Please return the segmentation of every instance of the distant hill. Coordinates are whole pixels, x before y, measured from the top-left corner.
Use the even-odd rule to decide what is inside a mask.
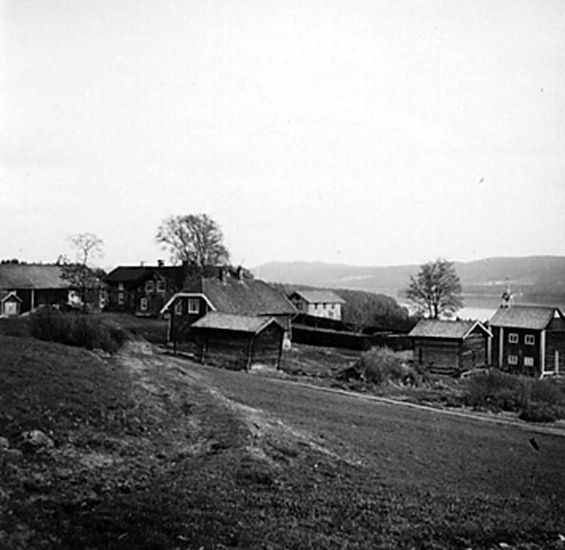
[[[480,296],[500,296],[509,281],[514,292],[526,296],[542,295],[559,297],[561,302],[565,296],[565,256],[531,256],[529,257],[498,257],[468,262],[454,262],[462,283],[464,294]],[[329,288],[339,288],[363,290],[401,298],[408,284],[410,275],[417,274],[420,265],[410,265],[383,267],[371,266],[364,267],[316,262],[273,262],[257,267],[253,271],[257,277],[273,282],[287,283]]]

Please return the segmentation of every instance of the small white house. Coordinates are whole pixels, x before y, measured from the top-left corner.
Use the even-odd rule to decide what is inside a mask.
[[[291,293],[290,300],[297,309],[299,313],[314,316],[338,320],[342,320],[342,307],[345,301],[333,292],[324,290],[301,290]]]

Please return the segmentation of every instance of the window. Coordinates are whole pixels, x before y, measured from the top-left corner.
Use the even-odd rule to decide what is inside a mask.
[[[191,314],[198,314],[199,312],[199,300],[195,298],[189,298],[188,303],[188,313]]]
[[[509,343],[518,343],[518,334],[514,333],[510,333],[509,336]]]
[[[125,301],[124,298],[124,294],[123,292],[119,292],[118,295],[117,300],[118,298],[118,303],[119,305],[123,305]]]
[[[534,335],[531,335],[529,334],[525,336],[525,344],[530,345],[534,345],[535,341]]]
[[[157,292],[160,293],[164,293],[166,289],[165,281],[163,280],[158,280],[157,283]]]
[[[155,284],[154,281],[150,280],[147,280],[145,284],[145,288],[146,292],[154,292],[155,288]]]
[[[535,366],[534,365],[534,358],[532,357],[524,357],[524,366],[531,367]]]
[[[140,303],[140,310],[142,311],[146,311],[147,309],[148,303],[147,298],[141,298]]]
[[[514,355],[509,355],[508,358],[508,364],[511,365],[517,365],[518,363],[518,356]]]
[[[118,289],[119,291],[123,291],[124,289],[124,283],[122,282],[121,281],[118,285]]]
[[[178,299],[175,304],[174,309],[174,311],[176,315],[182,315],[183,309],[183,301],[180,299]]]

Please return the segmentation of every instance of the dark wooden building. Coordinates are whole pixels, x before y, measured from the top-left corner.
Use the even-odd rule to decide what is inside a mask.
[[[283,349],[284,328],[272,317],[245,316],[215,312],[210,312],[194,323],[191,328],[191,336],[196,346],[196,353],[199,360],[204,363],[218,364],[224,367],[236,370],[248,370],[252,365],[259,364],[279,368]]]
[[[106,276],[105,281],[107,288],[107,304],[105,308],[109,311],[126,312],[141,316],[157,316],[164,305],[172,295],[182,289],[188,273],[188,265],[172,266],[166,266],[160,260],[157,265],[123,266],[118,266]]]
[[[489,364],[490,343],[491,333],[484,325],[477,321],[454,321],[423,319],[412,330],[408,335],[413,341],[414,361],[423,366],[431,372],[437,374],[455,375],[467,370]]]
[[[261,280],[244,278],[238,271],[220,270],[216,276],[193,278],[184,289],[172,296],[162,309],[160,313],[169,315],[169,341],[180,342],[189,338],[189,333],[193,324],[208,313],[213,312],[247,316],[274,318],[284,330],[286,338],[290,338],[291,328],[291,320],[297,313],[295,308],[285,295]]]
[[[0,265],[0,316],[13,316],[28,312],[40,306],[71,304],[79,305],[80,299],[77,290],[70,285],[69,281],[64,278],[61,265],[41,264],[7,263]]]
[[[520,306],[500,307],[488,323],[493,334],[492,353],[492,361],[493,365],[507,372],[536,377],[544,377],[554,375],[565,375],[565,318],[562,312],[556,307]]]

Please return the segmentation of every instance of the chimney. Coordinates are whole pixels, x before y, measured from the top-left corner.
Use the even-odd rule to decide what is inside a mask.
[[[157,263],[158,268],[160,268],[164,267],[164,261],[163,259],[159,259],[158,258]]]
[[[140,261],[140,267],[144,267],[145,263],[144,261]]]

